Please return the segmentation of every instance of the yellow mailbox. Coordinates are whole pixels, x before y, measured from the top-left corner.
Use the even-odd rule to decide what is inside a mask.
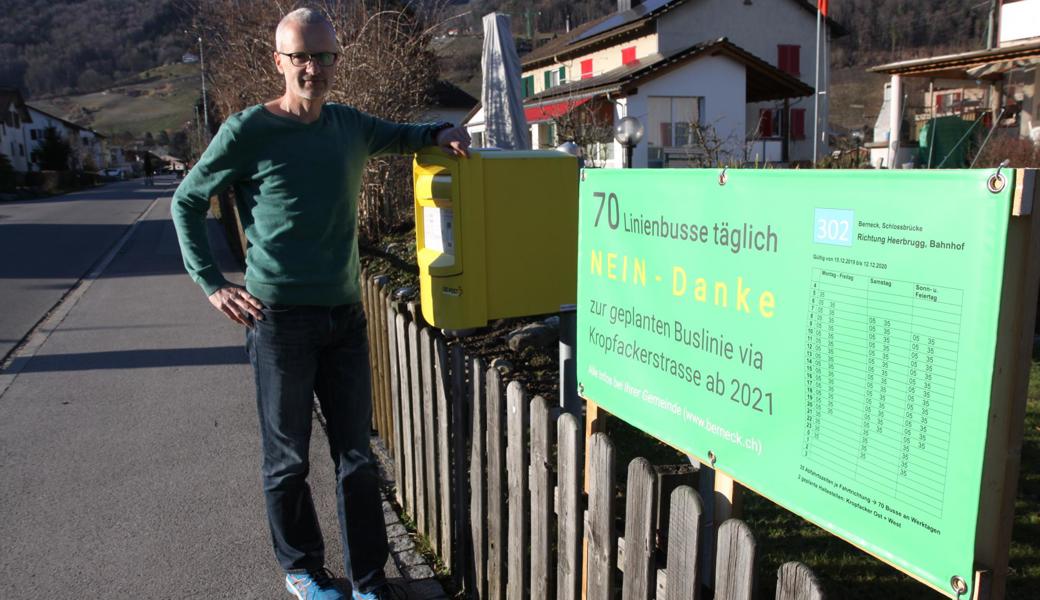
[[[453,329],[483,327],[492,319],[558,312],[560,305],[576,301],[578,169],[575,157],[555,150],[523,151],[472,149],[470,158],[455,158],[433,147],[416,155],[413,171],[418,264],[420,271],[421,306],[424,319],[435,327]]]

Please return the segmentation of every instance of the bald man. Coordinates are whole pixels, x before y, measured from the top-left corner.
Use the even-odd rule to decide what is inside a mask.
[[[254,372],[261,441],[263,489],[275,555],[285,574],[285,587],[299,599],[343,599],[325,565],[323,541],[307,481],[312,405],[315,395],[326,419],[330,450],[337,474],[337,504],[346,573],[351,580],[354,600],[382,600],[405,597],[386,581],[383,569],[389,555],[376,468],[370,450],[371,390],[365,320],[361,305],[357,235],[357,199],[364,165],[371,155],[412,153],[425,146],[438,145],[459,156],[468,156],[469,137],[464,130],[445,124],[405,125],[386,122],[344,105],[324,102],[334,80],[339,47],[333,26],[320,12],[301,8],[286,15],[277,27],[274,64],[286,83],[283,96],[229,117],[175,194],[171,205],[185,266],[215,308],[232,321],[245,326],[246,346]],[[246,257],[245,288],[228,283],[214,263],[204,230],[209,198],[233,187],[249,248]]]

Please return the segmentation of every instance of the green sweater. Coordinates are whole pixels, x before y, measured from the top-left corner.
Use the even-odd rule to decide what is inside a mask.
[[[187,272],[209,296],[227,282],[214,262],[206,235],[205,220],[211,197],[233,186],[244,231],[250,245],[246,253],[246,290],[266,303],[330,306],[360,301],[357,231],[357,201],[363,169],[370,156],[388,153],[409,154],[434,143],[436,125],[408,125],[386,122],[341,104],[325,104],[317,121],[307,124],[273,114],[260,104],[229,117],[173,196],[171,210]]]

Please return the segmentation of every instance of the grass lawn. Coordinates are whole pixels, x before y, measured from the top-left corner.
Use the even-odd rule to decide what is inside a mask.
[[[119,134],[128,131],[136,137],[148,132],[156,133],[161,130],[179,130],[189,121],[194,119],[194,104],[201,95],[201,82],[198,64],[170,64],[145,71],[104,91],[82,95],[33,100],[42,110],[87,126],[105,135]]]

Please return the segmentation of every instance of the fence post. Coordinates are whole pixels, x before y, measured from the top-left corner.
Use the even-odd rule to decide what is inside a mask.
[[[382,374],[381,380],[377,384],[380,390],[380,402],[382,406],[382,421],[380,425],[380,433],[389,448],[393,448],[393,426],[390,371],[389,365],[390,353],[388,346],[388,341],[390,330],[384,326],[377,326],[378,360]],[[379,315],[386,309],[387,295],[385,288],[387,278],[383,276],[377,278],[376,305]]]
[[[617,560],[617,543],[614,527],[615,500],[614,496],[615,478],[614,466],[615,460],[615,452],[613,444],[605,433],[596,432],[589,439],[589,501],[586,531],[588,539],[588,554],[586,578],[587,600],[613,600],[615,587],[614,583]]]
[[[402,505],[410,512],[414,511],[415,501],[414,468],[414,456],[412,440],[411,364],[410,355],[413,349],[409,348],[407,332],[411,324],[406,315],[398,313],[396,317],[397,346],[398,350],[398,368],[400,376],[399,398],[400,404],[400,423],[397,428],[401,432],[400,439],[400,449],[403,456],[404,470],[402,479],[399,483],[403,490],[402,497]]]
[[[461,344],[456,344],[451,347],[451,431],[453,450],[451,457],[452,481],[452,496],[450,505],[454,510],[453,514],[454,526],[452,530],[453,538],[452,542],[454,561],[452,565],[453,578],[456,584],[471,594],[475,591],[475,580],[469,567],[475,559],[469,551],[472,533],[468,518],[469,514],[467,491],[466,487],[467,477],[465,446],[467,417],[465,409],[466,403],[466,358]]]
[[[558,554],[557,600],[579,600],[582,587],[582,541],[584,537],[584,517],[582,509],[583,468],[584,462],[582,447],[583,435],[577,415],[564,413],[557,421],[558,435],[558,481],[557,488],[558,540],[557,544]]]
[[[437,484],[438,466],[436,428],[437,411],[435,394],[433,336],[429,327],[423,327],[420,333],[421,363],[422,380],[423,420],[422,424],[425,478],[424,488],[426,500],[424,510],[426,527],[424,532],[432,548],[437,549],[440,544],[439,512]]]
[[[824,600],[824,595],[815,575],[809,567],[799,562],[788,562],[779,567],[775,600]]]
[[[488,404],[486,393],[488,387],[484,362],[479,358],[474,358],[471,367],[471,391],[469,395],[471,420],[471,442],[469,475],[470,487],[470,528],[472,539],[473,566],[471,591],[475,600],[485,600],[488,596],[487,564],[488,560],[487,511],[486,483],[487,479],[486,434],[486,412]]]
[[[663,600],[700,600],[700,581],[698,565],[698,548],[701,531],[702,503],[696,491],[690,486],[683,485],[676,488],[671,494],[667,556],[667,591]]]
[[[754,565],[756,550],[756,544],[753,534],[745,523],[737,519],[729,519],[721,524],[718,530],[716,554],[715,597],[728,600],[752,600],[755,585],[754,574]]]
[[[508,505],[507,595],[507,600],[523,600],[528,590],[529,562],[528,541],[529,537],[528,490],[527,430],[529,419],[529,402],[523,386],[518,381],[512,381],[507,388],[506,412],[507,434],[507,479]]]
[[[390,400],[393,417],[392,429],[388,433],[388,437],[392,439],[391,447],[394,458],[395,484],[395,496],[399,505],[404,505],[404,465],[403,448],[400,443],[401,429],[400,401],[401,389],[398,361],[398,339],[397,312],[389,303],[384,303],[385,325],[388,335],[389,363],[390,383]]]
[[[416,529],[421,532],[426,533],[426,512],[425,473],[427,464],[423,439],[423,397],[422,388],[423,384],[421,364],[421,351],[419,331],[419,324],[413,320],[408,326],[408,336],[410,352],[412,440],[414,459],[414,501],[411,512],[415,519]]]
[[[505,600],[506,558],[506,526],[507,512],[504,479],[506,460],[506,451],[503,427],[505,420],[505,406],[500,372],[494,368],[488,368],[487,373],[487,412],[486,441],[487,463],[487,522],[480,525],[488,530],[488,564],[487,568],[488,588],[488,599],[493,600]]]
[[[555,589],[555,573],[551,539],[554,521],[552,468],[550,462],[554,429],[551,425],[551,416],[548,404],[542,396],[537,396],[530,402],[530,504],[531,542],[530,547],[531,565],[530,574],[531,598],[551,598]]]
[[[435,393],[437,420],[437,462],[436,477],[439,488],[436,502],[439,506],[439,513],[436,518],[439,523],[439,552],[443,563],[455,573],[453,537],[453,520],[452,505],[455,500],[453,481],[451,477],[452,442],[455,435],[455,423],[450,420],[450,408],[448,395],[452,388],[449,370],[449,361],[446,343],[440,335],[435,335],[434,339],[435,385]]]
[[[629,466],[626,495],[624,577],[622,588],[622,600],[649,600],[653,595],[655,587],[655,576],[657,504],[657,476],[652,465],[644,458],[640,457],[631,461]]]

